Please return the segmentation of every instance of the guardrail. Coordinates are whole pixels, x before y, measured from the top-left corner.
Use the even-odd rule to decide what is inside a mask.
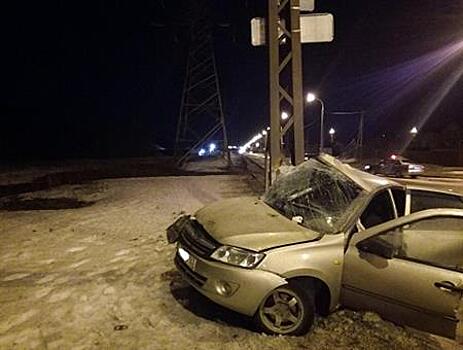
[[[249,174],[253,179],[255,181],[258,192],[265,192],[265,161],[263,157],[262,158],[248,154],[242,155],[243,162],[245,165],[246,169]]]

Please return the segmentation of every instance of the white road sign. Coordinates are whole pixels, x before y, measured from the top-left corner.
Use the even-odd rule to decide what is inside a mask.
[[[332,14],[328,13],[312,13],[310,14],[301,14],[300,18],[301,32],[301,43],[312,43],[331,42],[334,38],[334,18]],[[266,19],[258,17],[251,20],[251,41],[253,46],[261,46],[266,45]],[[279,30],[279,36],[283,35],[283,31]],[[285,26],[284,21],[280,25]]]
[[[315,7],[315,0],[300,0],[300,5],[301,11],[314,11]]]
[[[265,22],[266,24],[265,18],[258,17],[251,19],[251,42],[253,46],[262,46],[266,44],[266,33]]]
[[[329,42],[333,41],[334,37],[334,18],[332,14],[328,13],[316,13],[312,14],[301,14],[301,43],[314,43]]]

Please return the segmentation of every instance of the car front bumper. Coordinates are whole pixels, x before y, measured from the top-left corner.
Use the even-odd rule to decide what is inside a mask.
[[[287,283],[285,279],[273,273],[257,269],[248,269],[236,267],[222,263],[204,259],[195,255],[187,250],[187,253],[193,258],[194,264],[187,263],[182,255],[186,255],[178,253],[180,248],[186,250],[178,244],[175,259],[175,263],[177,268],[187,282],[202,294],[216,303],[245,315],[253,316],[263,299],[273,290],[278,287]]]

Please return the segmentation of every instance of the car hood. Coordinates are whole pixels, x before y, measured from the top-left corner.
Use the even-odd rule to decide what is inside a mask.
[[[202,208],[195,215],[196,219],[213,238],[221,244],[228,245],[259,251],[275,247],[309,241],[315,240],[319,239],[322,235],[314,231],[308,229],[288,219],[267,205],[262,201],[256,198],[250,197],[244,197],[219,201]]]

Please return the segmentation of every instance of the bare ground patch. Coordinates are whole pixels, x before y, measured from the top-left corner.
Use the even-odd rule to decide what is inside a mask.
[[[13,199],[0,203],[0,210],[13,211],[42,210],[53,210],[72,209],[76,209],[90,206],[94,204],[94,202],[83,201],[73,198],[60,197],[62,198],[38,198],[34,199],[22,200],[18,198]]]

